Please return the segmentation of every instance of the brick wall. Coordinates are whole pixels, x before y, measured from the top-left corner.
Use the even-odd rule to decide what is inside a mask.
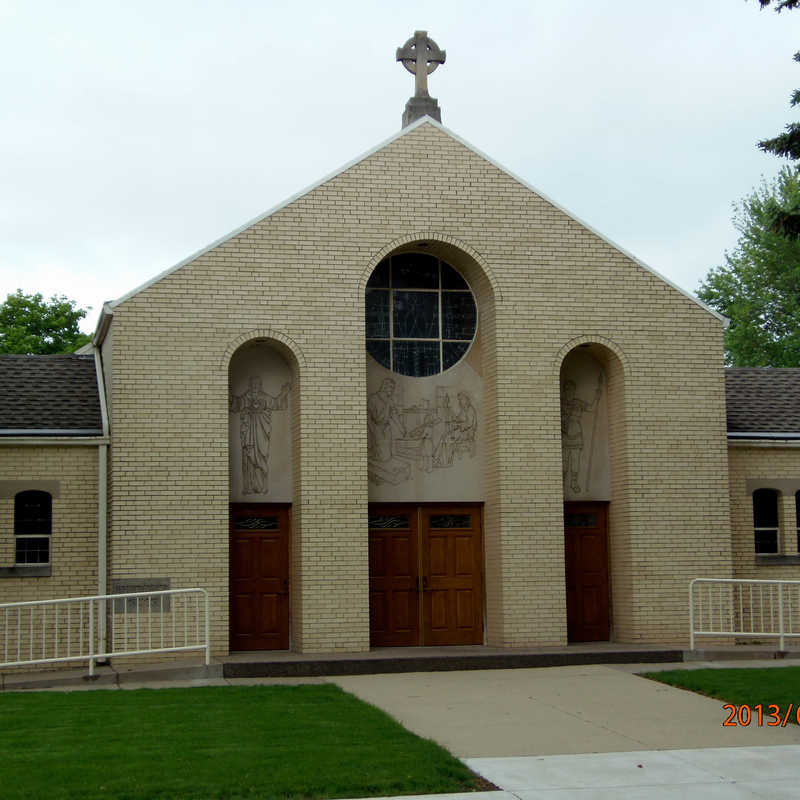
[[[496,646],[564,643],[565,619],[559,376],[562,358],[577,344],[593,342],[609,373],[612,440],[611,571],[614,633],[620,641],[681,642],[686,638],[686,584],[697,575],[731,575],[721,325],[712,315],[437,127],[424,123],[325,183],[120,304],[114,312],[112,411],[113,454],[112,576],[171,577],[173,586],[201,585],[212,590],[214,651],[227,651],[227,369],[238,344],[261,337],[283,347],[296,373],[292,584],[292,646],[307,653],[368,648],[366,401],[363,295],[367,276],[385,254],[423,239],[455,263],[475,292],[481,321],[487,440],[485,529],[487,641]]]
[[[762,557],[757,564],[754,548],[754,538],[752,494],[753,487],[758,483],[758,488],[773,488],[779,491],[779,548],[781,556],[798,556],[797,541],[798,522],[795,507],[795,492],[800,490],[800,448],[777,443],[763,442],[756,445],[732,444],[730,448],[730,495],[733,557],[736,578],[800,580],[800,564],[788,562],[782,558]]]
[[[58,494],[52,501],[51,577],[11,577],[0,579],[0,603],[28,601],[97,594],[97,497],[98,456],[96,446],[1,446],[0,451],[0,481],[12,481],[20,484],[19,492],[27,481],[58,481]],[[15,558],[14,515],[14,496],[0,498],[0,567],[13,567]],[[32,483],[29,488],[40,488]]]

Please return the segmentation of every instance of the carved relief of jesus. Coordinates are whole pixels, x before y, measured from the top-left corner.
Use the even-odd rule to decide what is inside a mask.
[[[257,376],[249,376],[249,389],[240,395],[231,394],[229,400],[229,412],[240,414],[240,437],[242,452],[242,493],[246,495],[251,494],[268,494],[269,457],[272,421],[272,412],[286,410],[290,383],[284,383],[278,395],[273,396],[263,391],[261,378]]]

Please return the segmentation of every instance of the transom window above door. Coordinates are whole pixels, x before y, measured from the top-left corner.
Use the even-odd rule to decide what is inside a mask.
[[[384,259],[373,272],[366,287],[366,350],[378,363],[398,374],[415,377],[435,375],[453,366],[463,358],[474,339],[477,326],[477,308],[470,288],[458,271],[446,262],[434,256],[420,253],[403,253]]]

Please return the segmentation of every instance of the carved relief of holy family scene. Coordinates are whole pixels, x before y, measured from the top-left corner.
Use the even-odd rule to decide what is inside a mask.
[[[479,492],[482,473],[480,439],[479,391],[451,378],[446,382],[439,376],[422,381],[410,381],[384,373],[371,375],[371,389],[367,401],[368,443],[368,471],[371,499],[401,499],[403,488],[419,499],[458,495],[467,486],[474,497]]]

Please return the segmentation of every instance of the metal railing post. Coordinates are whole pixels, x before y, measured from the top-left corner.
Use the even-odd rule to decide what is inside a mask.
[[[204,603],[205,625],[205,665],[210,666],[210,630],[209,607],[209,601],[208,592],[204,590]]]
[[[88,632],[89,664],[89,676],[94,677],[94,668],[95,664],[94,659],[94,633],[94,603],[91,598],[89,601],[89,628]]]
[[[784,618],[783,595],[783,583],[778,581],[778,599],[779,621],[780,636],[779,639],[779,647],[781,651],[785,651],[785,637]]]
[[[694,586],[695,580],[691,580],[689,587],[689,599],[690,605],[689,612],[690,634],[690,650],[695,651],[695,637],[694,614]]]

